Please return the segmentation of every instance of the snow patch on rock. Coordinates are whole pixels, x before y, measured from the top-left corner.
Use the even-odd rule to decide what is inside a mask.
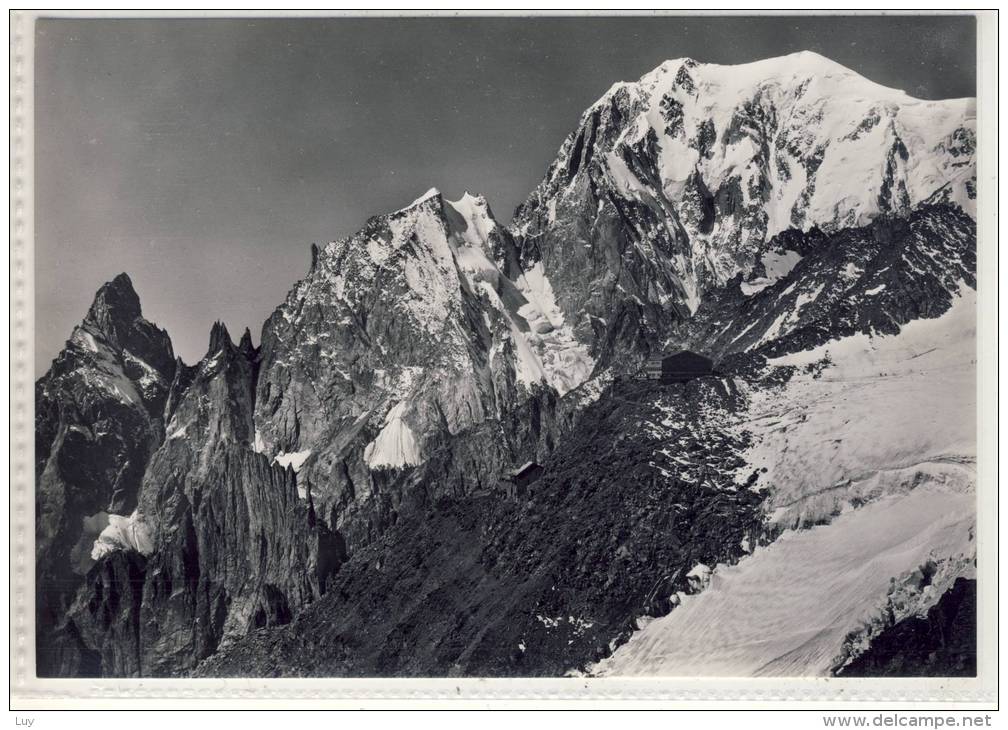
[[[93,335],[80,327],[78,327],[72,332],[71,341],[79,345],[89,352],[98,352],[98,346]]]
[[[802,258],[800,254],[794,251],[786,250],[782,252],[771,251],[764,254],[761,259],[765,270],[765,276],[755,278],[750,281],[741,283],[740,288],[744,295],[750,296],[771,286],[788,275]]]
[[[385,417],[383,428],[375,439],[365,447],[364,458],[370,468],[375,469],[387,467],[401,467],[419,464],[422,461],[418,444],[413,432],[403,419],[408,402],[403,401],[391,409]]]
[[[108,523],[95,541],[91,553],[91,557],[94,561],[116,550],[132,550],[146,556],[152,553],[154,548],[152,530],[138,511],[134,511],[130,516],[124,516],[112,514],[108,514]]]
[[[274,462],[284,468],[289,466],[297,473],[304,463],[312,453],[310,449],[306,449],[298,452],[281,452],[274,457]]]
[[[439,189],[435,187],[432,187],[423,194],[415,199],[405,207],[394,212],[393,214],[407,211],[432,198],[440,195]]]
[[[516,285],[528,301],[518,312],[529,324],[530,330],[525,336],[538,361],[546,382],[562,396],[587,380],[595,365],[587,347],[576,339],[570,326],[566,324],[564,314],[557,304],[551,283],[545,273],[541,261],[519,275]]]
[[[692,593],[698,593],[705,589],[709,583],[712,575],[712,568],[707,565],[702,563],[698,563],[685,575]]]
[[[265,453],[266,447],[260,430],[256,427],[254,437],[253,450],[257,453]]]
[[[181,438],[186,435],[189,424],[188,422],[180,426],[176,426],[166,433],[166,440],[172,440]]]

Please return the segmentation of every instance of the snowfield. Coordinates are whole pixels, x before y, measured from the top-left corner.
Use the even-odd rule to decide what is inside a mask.
[[[289,466],[297,473],[303,464],[311,454],[311,450],[302,450],[302,451],[286,453],[287,452],[281,452],[274,457],[274,462],[285,468]]]
[[[519,309],[519,314],[527,320],[532,330],[525,335],[543,372],[542,378],[562,396],[586,381],[595,366],[587,347],[576,339],[556,301],[552,286],[544,272],[542,263],[538,262],[518,277],[516,285],[529,302]]]
[[[726,676],[731,675],[825,675],[845,662],[847,636],[870,633],[891,605],[896,616],[923,613],[959,575],[973,575],[976,471],[975,292],[965,287],[948,312],[938,319],[911,321],[897,336],[854,336],[772,361],[773,365],[809,366],[780,389],[751,393],[750,411],[741,426],[754,435],[746,469],[767,468],[759,483],[770,486],[771,521],[786,532],[734,566],[717,566],[706,591],[685,598],[669,615],[648,623],[591,672],[604,675]],[[929,585],[922,585],[920,568],[930,562],[937,570]]]
[[[817,378],[809,372],[794,376],[783,391],[754,392],[747,427],[756,442],[745,458],[752,467],[768,469],[761,481],[773,486],[773,520],[785,527],[822,520],[855,498],[865,501],[895,491],[904,491],[924,482],[941,482],[956,490],[971,488],[975,478],[976,439],[975,324],[976,292],[965,286],[949,311],[939,319],[908,322],[897,336],[873,337],[857,335],[825,344],[816,349],[771,360],[771,364],[802,367],[829,362]]]
[[[793,531],[732,567],[719,566],[703,593],[681,597],[681,604],[666,616],[648,623],[609,658],[595,667],[594,673],[605,675],[699,676],[824,675],[839,661],[844,638],[882,613],[890,580],[908,574],[934,557],[951,557],[957,567],[966,568],[972,561],[970,530],[974,522],[975,507],[973,493],[949,492],[939,487],[924,486],[904,495],[891,496],[842,515],[829,524],[802,531]],[[936,602],[942,589],[935,585],[929,593]]]

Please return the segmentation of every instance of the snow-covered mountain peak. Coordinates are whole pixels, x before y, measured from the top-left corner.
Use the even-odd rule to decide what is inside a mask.
[[[486,202],[485,196],[478,193],[474,194],[466,188],[458,201],[451,201],[453,205],[457,204],[461,204],[467,201],[481,201],[484,205]]]
[[[511,404],[524,401],[550,385],[561,394],[585,381],[594,363],[564,323],[545,278],[533,272],[513,282],[499,267],[500,252],[514,249],[508,231],[495,220],[485,197],[468,192],[451,202],[433,188],[405,208],[369,219],[358,233],[313,250],[311,268],[265,325],[260,351],[261,376],[257,422],[259,450],[268,454],[300,454],[304,460],[298,477],[322,479],[325,453],[373,471],[421,464],[450,435],[494,417]],[[318,500],[338,500],[335,490],[315,495]]]
[[[465,190],[460,198],[454,201],[445,201],[451,206],[464,215],[466,210],[479,210],[482,215],[492,217],[489,208],[489,203],[483,194],[473,194],[469,190]]]
[[[435,187],[431,187],[424,193],[415,199],[408,205],[394,212],[397,213],[401,213],[412,209],[418,206],[428,203],[441,201],[441,193],[439,189]]]
[[[805,52],[733,66],[702,63],[686,58],[667,61],[635,82],[618,82],[582,115],[578,127],[568,136],[539,186],[517,210],[511,226],[523,271],[541,261],[568,320],[586,340],[597,341],[621,301],[648,330],[670,319],[693,316],[707,292],[756,267],[773,236],[790,229],[833,231],[866,225],[881,215],[905,216],[923,203],[951,203],[974,216],[976,180],[974,99],[924,101],[878,84],[818,54]],[[593,282],[597,293],[587,298],[583,293],[586,280]]]
[[[314,247],[312,270],[320,268],[320,274],[338,298],[346,298],[347,286],[364,287],[380,276],[389,276],[397,269],[405,277],[416,298],[453,298],[460,285],[458,270],[466,272],[497,270],[493,259],[503,230],[494,218],[485,197],[466,191],[458,201],[446,201],[438,188],[432,188],[407,206],[391,213],[372,217],[358,234],[328,244],[320,251]],[[430,285],[429,289],[420,285],[424,282]]]
[[[452,201],[444,201],[462,215],[467,221],[477,218],[483,218],[495,223],[493,214],[490,209],[487,199],[481,194],[473,194],[467,189],[458,200]]]
[[[451,224],[453,231],[459,235],[466,244],[480,250],[486,255],[492,258],[494,254],[494,248],[490,238],[499,230],[486,198],[481,195],[473,195],[466,191],[458,201],[446,201],[445,213]],[[455,217],[452,213],[457,213],[461,220]]]
[[[814,80],[846,96],[867,94],[876,97],[890,97],[901,102],[912,99],[902,91],[885,87],[820,54],[807,50],[786,55],[740,64],[721,64],[700,62],[688,57],[669,59],[633,82],[617,82],[592,107],[605,103],[608,98],[622,90],[645,97],[660,97],[671,90],[681,88],[696,96],[706,94],[711,96],[707,103],[720,101],[716,97],[724,93],[730,98],[762,87],[774,85],[795,85]]]

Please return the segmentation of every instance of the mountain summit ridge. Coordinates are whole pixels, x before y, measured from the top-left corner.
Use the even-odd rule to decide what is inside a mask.
[[[803,76],[807,75],[842,76],[864,85],[919,101],[929,101],[914,97],[902,89],[886,86],[867,77],[851,68],[820,53],[806,49],[783,55],[762,58],[730,64],[701,61],[692,57],[680,57],[667,59],[635,80],[615,82],[592,106],[601,101],[618,87],[637,84],[648,85],[655,82],[661,75],[678,69],[684,65],[688,67],[710,67],[720,69],[730,69],[741,76],[748,76],[749,80],[767,81],[774,78]],[[970,99],[974,97],[956,97],[937,101],[953,101],[957,99]]]
[[[663,335],[661,321],[689,319],[707,291],[753,269],[774,236],[789,229],[833,231],[867,224],[882,214],[906,215],[923,203],[953,202],[975,218],[975,100],[921,101],[870,81],[819,55],[809,53],[734,66],[697,63],[691,59],[667,61],[634,82],[619,82],[587,109],[562,145],[542,181],[519,207],[509,227],[522,270],[541,263],[561,309],[581,341],[599,351],[611,337],[611,327],[603,323],[615,314],[643,340]]]

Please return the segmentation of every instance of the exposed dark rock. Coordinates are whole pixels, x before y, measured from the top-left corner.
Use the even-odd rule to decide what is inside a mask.
[[[662,388],[627,380],[588,408],[560,441],[523,501],[508,500],[500,490],[440,498],[424,509],[404,513],[384,534],[354,554],[335,578],[329,594],[297,616],[289,626],[254,632],[224,648],[197,668],[199,676],[421,676],[425,675],[554,676],[601,659],[630,634],[637,617],[668,612],[675,592],[690,590],[686,575],[696,563],[732,562],[740,556],[743,536],[758,537],[763,526],[757,491],[736,488],[730,476],[740,444],[708,413],[732,411],[740,395],[711,378]],[[681,415],[681,425],[662,426],[670,412]],[[672,446],[676,461],[657,455],[663,445]]]
[[[308,504],[299,498],[294,471],[270,464],[267,458],[252,451],[254,375],[250,337],[243,337],[244,347],[235,347],[222,323],[213,325],[208,355],[194,368],[182,368],[172,387],[172,405],[166,426],[167,438],[148,464],[135,511],[120,535],[113,537],[89,574],[57,634],[63,638],[58,655],[62,670],[93,671],[96,656],[102,676],[166,676],[180,673],[217,649],[221,641],[253,628],[289,621],[293,612],[321,595],[346,556],[339,539],[322,523],[309,524]]]
[[[769,247],[776,252],[793,252],[802,257],[789,272],[754,292],[747,293],[738,279],[707,297],[691,321],[681,326],[670,340],[721,358],[728,353],[754,350],[772,356],[808,349],[833,339],[858,333],[895,334],[901,325],[918,318],[935,318],[947,310],[962,286],[976,287],[976,222],[955,206],[921,206],[907,218],[888,216],[877,218],[871,225],[827,235],[815,229],[806,233],[790,230],[773,239]],[[764,273],[757,267],[753,275]]]
[[[80,631],[78,656],[97,659],[97,664],[84,671],[61,666],[60,676],[140,676],[141,659],[138,649],[146,559],[133,551],[117,551],[97,563],[89,572],[77,600],[70,609],[67,623],[61,630],[65,632]],[[72,657],[76,652],[66,651],[66,657]]]
[[[163,438],[161,414],[176,367],[168,334],[143,319],[138,298],[128,277],[123,273],[99,289],[91,308],[47,373],[36,384],[36,601],[38,672],[42,677],[60,673],[64,663],[57,643],[66,638],[56,631],[90,565],[91,544],[106,524],[108,514],[127,515],[136,507],[141,480],[149,459]]]
[[[976,581],[958,577],[953,585],[928,612],[926,617],[913,616],[902,620],[885,630],[873,640],[869,648],[838,672],[839,677],[976,677],[977,647],[977,626]]]

